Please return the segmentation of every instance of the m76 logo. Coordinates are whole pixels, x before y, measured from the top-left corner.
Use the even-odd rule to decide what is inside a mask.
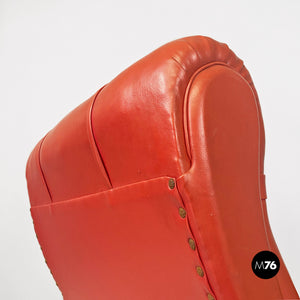
[[[275,270],[277,267],[277,265],[275,261],[262,261],[260,262],[256,261],[255,263],[255,267],[253,268],[258,269],[265,269],[265,270],[269,268],[272,270]]]
[[[269,279],[275,276],[278,272],[280,268],[280,263],[279,259],[276,254],[270,251],[261,251],[254,256],[251,266],[254,273],[257,277],[264,279]]]

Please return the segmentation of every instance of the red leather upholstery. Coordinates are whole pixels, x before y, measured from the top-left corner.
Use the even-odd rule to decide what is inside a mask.
[[[28,160],[26,174],[35,230],[48,265],[65,299],[149,300],[202,299],[231,300],[299,299],[276,245],[268,221],[266,207],[263,164],[264,160],[264,129],[258,98],[250,76],[243,64],[227,46],[206,37],[193,36],[168,43],[132,65],[68,115],[38,143]],[[255,276],[251,268],[251,260],[256,253],[263,250],[271,250],[279,256],[282,264],[279,273],[271,279],[264,280]]]

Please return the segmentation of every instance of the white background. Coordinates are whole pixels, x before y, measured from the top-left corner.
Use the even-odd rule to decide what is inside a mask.
[[[300,0],[272,1],[213,1],[209,0],[201,1],[162,1],[111,1],[0,0],[0,140],[0,190],[1,194],[0,223],[0,299],[29,300],[63,299],[46,265],[34,233],[30,212],[25,179],[25,166],[29,153],[42,136],[70,111],[128,66],[161,45],[174,39],[190,35],[206,35],[222,42],[226,42],[237,55],[243,59],[252,76],[260,97],[266,132],[266,168],[269,216],[274,235],[296,287],[300,290],[300,184],[299,180],[300,154],[299,82],[300,78]]]

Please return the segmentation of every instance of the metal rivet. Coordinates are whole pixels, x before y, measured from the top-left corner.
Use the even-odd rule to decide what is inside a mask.
[[[184,208],[180,207],[179,210],[179,215],[183,218],[187,217],[186,216],[186,210]]]
[[[196,249],[196,245],[194,240],[191,238],[189,238],[188,241],[189,245],[192,250],[195,250]]]
[[[209,300],[215,300],[215,299],[210,293],[207,295],[208,299]]]
[[[200,266],[196,266],[196,270],[199,276],[203,277],[204,276],[204,272],[202,268]]]
[[[169,183],[169,188],[172,189],[176,188],[175,187],[175,181],[172,177],[170,180],[169,178],[169,182],[168,185]]]

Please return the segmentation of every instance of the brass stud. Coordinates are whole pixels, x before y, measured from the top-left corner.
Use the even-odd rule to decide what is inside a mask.
[[[187,217],[186,216],[186,210],[184,208],[180,207],[179,210],[179,215],[183,218]]]
[[[203,277],[204,276],[204,272],[202,268],[200,266],[196,266],[196,270],[199,276]]]
[[[170,189],[174,189],[175,187],[175,181],[172,177],[171,179],[170,177],[169,182],[168,184]]]
[[[209,292],[207,296],[208,298],[208,300],[215,300],[215,299]]]
[[[191,238],[189,238],[188,241],[189,245],[192,250],[195,250],[196,249],[196,245],[194,240]]]

